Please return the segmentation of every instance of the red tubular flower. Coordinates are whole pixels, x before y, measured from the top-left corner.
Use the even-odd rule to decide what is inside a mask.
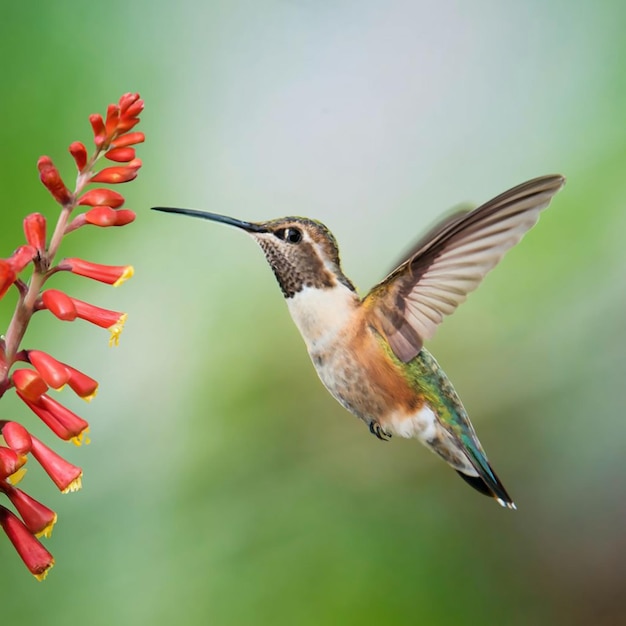
[[[52,415],[41,407],[39,407],[34,403],[25,399],[17,392],[19,396],[26,404],[56,436],[65,441],[71,441],[75,435],[71,432]]]
[[[120,336],[128,314],[102,308],[71,297],[57,290],[47,290],[41,295],[44,306],[59,319],[66,321],[73,321],[77,317],[84,320],[109,330],[112,334],[108,345],[118,345]]]
[[[76,299],[72,299],[77,312],[77,316],[82,319],[104,328],[108,329],[111,334],[109,341],[109,346],[118,345],[120,336],[128,314],[102,308]]]
[[[34,259],[37,254],[37,250],[31,245],[23,245],[18,248],[15,251],[8,260],[9,263],[14,270],[17,275]]]
[[[17,274],[15,270],[9,261],[0,258],[0,299],[5,295],[8,290],[17,278]]]
[[[26,398],[34,402],[38,400],[48,390],[48,386],[36,371],[29,369],[18,369],[13,372],[12,379],[15,386],[22,394]]]
[[[12,486],[4,481],[0,481],[0,491],[4,492],[18,512],[29,531],[37,537],[44,536],[50,538],[53,527],[57,519],[56,513],[21,490]]]
[[[68,462],[36,438],[32,436],[32,455],[63,494],[80,490],[82,486],[82,469]]]
[[[126,314],[115,311],[102,308],[80,300],[72,298],[72,301],[76,309],[77,315],[80,318],[90,322],[103,328],[109,328],[117,324],[123,323],[122,318],[126,319]]]
[[[32,213],[25,218],[23,222],[24,231],[27,243],[39,251],[44,251],[46,247],[46,219],[41,213]]]
[[[69,151],[75,161],[78,171],[81,172],[85,167],[87,163],[88,159],[88,155],[87,150],[84,144],[78,141],[72,143],[69,147]]]
[[[58,361],[49,355],[43,352],[35,350],[29,350],[27,354],[28,359],[35,368],[43,380],[51,387],[58,390],[66,384],[80,397],[89,402],[94,398],[97,392],[98,385],[97,381],[69,365]]]
[[[80,445],[84,442],[89,444],[89,440],[84,436],[87,434],[89,426],[88,422],[74,413],[66,407],[47,395],[42,395],[39,399],[37,403],[42,409],[47,411],[52,415],[71,432],[75,434],[71,440],[75,445]]]
[[[10,511],[4,507],[0,506],[0,525],[14,546],[19,555],[29,570],[39,581],[43,580],[54,563],[54,558],[33,535],[23,523]]]
[[[53,196],[60,204],[65,205],[71,202],[71,193],[62,180],[60,175],[57,169],[52,162],[50,158],[46,156],[42,156],[37,163],[40,174],[40,179]]]
[[[78,316],[74,304],[73,299],[62,292],[54,289],[50,289],[43,292],[42,297],[42,301],[45,307],[59,319],[63,321],[73,321]]]
[[[89,427],[89,423],[49,396],[44,394],[36,401],[32,401],[27,398],[18,390],[18,395],[41,420],[48,424],[54,424],[55,427],[60,425],[65,435],[62,439],[69,440],[79,447],[83,442],[90,443],[86,436]]]
[[[114,286],[118,286],[133,276],[134,270],[132,266],[115,266],[103,265],[89,262],[75,258],[65,259],[59,266],[63,268],[67,266],[68,270],[75,274],[90,278]]]
[[[113,208],[117,208],[123,205],[124,201],[124,197],[120,194],[112,190],[104,188],[97,188],[89,191],[79,198],[78,204],[84,206],[89,206],[93,207],[98,206],[107,206]]]
[[[59,389],[69,382],[70,375],[67,366],[44,352],[36,350],[29,350],[27,353],[29,361],[35,368],[47,385],[55,389]]]
[[[66,441],[70,441],[76,445],[80,445],[84,442],[89,443],[88,439],[85,437],[88,431],[88,423],[77,415],[47,395],[43,395],[35,402],[28,399],[18,389],[17,394],[25,403],[46,425],[56,435],[61,439]]]

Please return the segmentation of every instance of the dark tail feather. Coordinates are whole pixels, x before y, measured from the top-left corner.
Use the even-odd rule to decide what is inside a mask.
[[[479,492],[483,494],[496,499],[501,506],[511,509],[517,508],[494,471],[490,470],[494,480],[491,480],[491,477],[471,476],[465,474],[457,470],[457,473],[471,486]]]

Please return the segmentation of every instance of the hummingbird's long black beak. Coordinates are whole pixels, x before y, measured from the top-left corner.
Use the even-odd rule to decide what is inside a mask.
[[[169,213],[173,213],[196,217],[231,225],[249,232],[256,233],[265,233],[269,231],[264,226],[254,223],[244,221],[218,214],[191,209],[178,208],[174,207],[152,207],[153,210]]]

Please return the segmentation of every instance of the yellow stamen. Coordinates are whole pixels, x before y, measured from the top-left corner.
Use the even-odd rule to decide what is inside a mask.
[[[38,574],[34,574],[35,578],[40,582],[44,580],[48,574],[48,573],[53,566],[54,564],[54,560],[52,559],[50,563],[44,571]]]
[[[120,317],[116,323],[110,327],[108,329],[111,334],[109,341],[109,345],[110,347],[119,345],[119,339],[123,329],[125,323],[127,318],[127,314],[125,313],[120,316]]]
[[[87,427],[76,436],[71,438],[70,441],[75,445],[79,447],[83,444],[88,445],[92,442],[88,436],[89,428]]]
[[[43,529],[37,533],[36,532],[36,537],[39,537],[38,538],[43,536],[47,538],[50,538],[52,533],[53,528],[57,520],[57,516],[55,513],[53,520]]]
[[[64,489],[62,491],[63,494],[79,491],[82,487],[82,471],[81,474],[75,479]]]
[[[24,477],[27,471],[27,468],[22,467],[12,474],[7,477],[7,481],[14,486],[18,484]]]
[[[83,400],[89,403],[90,402],[96,397],[98,391],[98,387],[96,387],[96,389],[90,394],[82,396],[80,396]]]
[[[127,280],[131,278],[134,274],[134,268],[131,266],[127,266],[122,274],[112,286],[116,287],[120,285]]]

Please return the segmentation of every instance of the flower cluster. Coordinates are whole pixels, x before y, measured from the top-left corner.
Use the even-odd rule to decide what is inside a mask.
[[[127,93],[121,97],[118,104],[109,105],[105,118],[96,113],[89,118],[93,130],[95,147],[91,155],[84,144],[75,141],[68,147],[78,170],[74,191],[69,190],[49,156],[42,156],[37,164],[41,181],[61,207],[59,217],[49,239],[47,231],[47,221],[41,213],[30,214],[24,220],[25,242],[9,258],[0,259],[0,300],[13,285],[18,291],[18,301],[5,336],[0,338],[0,398],[11,388],[30,410],[59,438],[76,444],[87,443],[88,423],[48,394],[50,389],[59,390],[66,385],[81,398],[89,402],[96,394],[98,382],[82,372],[42,351],[22,348],[21,344],[32,314],[45,309],[61,321],[72,321],[78,318],[110,330],[110,345],[117,345],[127,314],[102,308],[70,296],[56,289],[43,289],[49,278],[58,272],[68,272],[116,286],[132,276],[133,267],[101,265],[76,258],[66,258],[55,264],[55,258],[64,235],[88,224],[103,227],[126,225],[135,219],[134,211],[122,208],[124,197],[110,188],[98,187],[85,191],[88,184],[116,184],[134,180],[141,165],[133,146],[144,141],[144,133],[133,131],[144,105],[138,94]],[[65,460],[16,421],[0,420],[0,489],[15,510],[0,505],[0,525],[32,574],[41,581],[55,561],[37,537],[49,537],[57,517],[53,511],[15,486],[22,478],[30,454],[64,494],[81,488],[82,469]],[[103,168],[96,167],[102,156],[114,164]],[[28,279],[22,277],[26,269],[32,270]],[[78,208],[84,212],[73,215]]]

